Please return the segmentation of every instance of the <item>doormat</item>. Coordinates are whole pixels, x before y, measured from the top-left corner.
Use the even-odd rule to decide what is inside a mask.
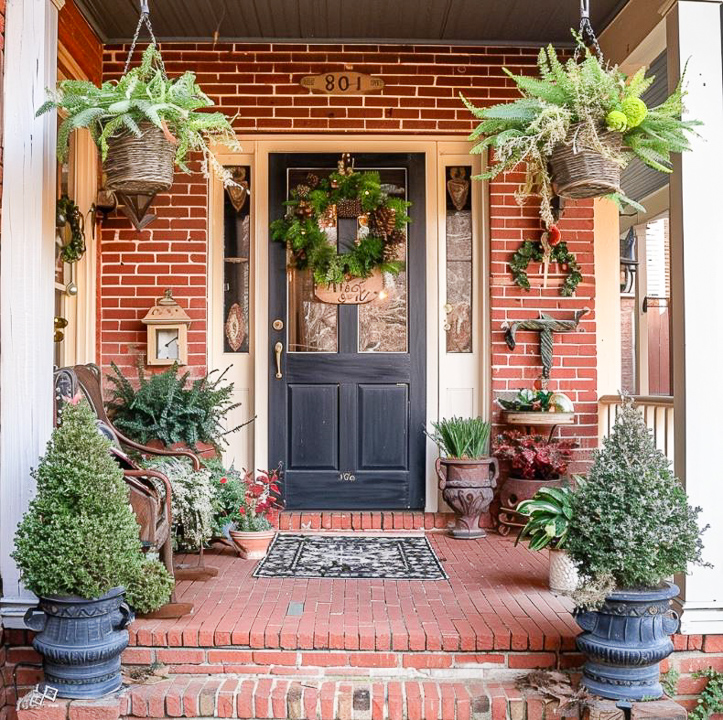
[[[253,573],[254,577],[353,578],[369,578],[411,580],[444,580],[449,579],[426,537],[373,537],[305,535],[278,534],[266,556]]]

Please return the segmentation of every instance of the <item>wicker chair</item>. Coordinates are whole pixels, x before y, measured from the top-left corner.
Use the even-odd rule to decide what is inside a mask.
[[[130,492],[130,502],[138,521],[141,541],[144,548],[157,550],[168,571],[178,580],[186,579],[203,580],[216,574],[218,569],[205,567],[201,554],[198,566],[174,566],[172,549],[171,486],[167,477],[160,472],[143,468],[124,452],[126,448],[145,454],[161,456],[178,456],[187,457],[196,471],[201,468],[199,457],[189,451],[152,448],[132,440],[116,429],[105,411],[102,389],[102,377],[100,369],[94,363],[58,369],[54,374],[54,415],[56,423],[64,401],[81,391],[95,412],[99,430],[112,441],[111,451],[122,469]],[[154,613],[154,617],[179,617],[193,612],[193,604],[176,602],[174,590],[170,603]]]

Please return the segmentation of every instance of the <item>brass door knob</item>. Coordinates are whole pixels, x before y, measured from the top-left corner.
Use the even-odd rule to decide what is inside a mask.
[[[283,349],[283,345],[280,341],[275,344],[274,348],[276,364],[276,372],[275,376],[277,380],[282,378],[281,363],[281,357]]]

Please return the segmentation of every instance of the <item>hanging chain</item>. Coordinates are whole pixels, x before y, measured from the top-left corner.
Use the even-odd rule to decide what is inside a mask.
[[[124,69],[124,75],[127,74],[143,24],[146,25],[152,44],[158,47],[158,43],[156,39],[150,22],[148,0],[140,0],[140,16],[131,45]],[[165,67],[162,58],[159,58],[160,67],[164,74],[166,74]]]
[[[590,21],[590,0],[580,0],[580,25],[579,29],[580,35],[586,47],[591,49],[598,59],[602,61],[602,52]],[[581,48],[577,46],[574,53],[575,62],[579,61],[581,54]]]

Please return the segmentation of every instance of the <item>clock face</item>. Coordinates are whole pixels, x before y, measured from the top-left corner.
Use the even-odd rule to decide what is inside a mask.
[[[157,342],[157,358],[160,360],[171,360],[175,361],[179,359],[179,333],[178,329],[158,329],[156,338]]]

